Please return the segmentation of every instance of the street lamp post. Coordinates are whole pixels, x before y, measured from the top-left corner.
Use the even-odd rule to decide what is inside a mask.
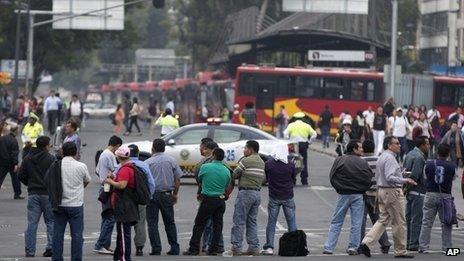
[[[25,92],[27,97],[29,94],[29,74],[31,74],[31,80],[33,80],[33,73],[32,69],[33,61],[33,55],[34,27],[45,25],[64,20],[66,20],[82,16],[94,15],[96,13],[120,7],[125,6],[131,5],[143,2],[147,2],[151,0],[135,0],[121,4],[108,7],[96,10],[94,10],[78,14],[57,12],[40,10],[30,10],[30,0],[28,0],[28,7],[26,12],[29,18],[28,29],[27,59],[26,72],[26,79]],[[34,16],[37,15],[51,15],[56,14],[67,15],[69,16],[34,23]],[[23,12],[23,10],[17,10],[20,16]]]
[[[394,91],[396,80],[396,75],[397,53],[397,42],[398,14],[398,4],[397,0],[392,0],[392,26],[391,47],[391,55],[390,76],[390,96],[394,98],[395,89]]]

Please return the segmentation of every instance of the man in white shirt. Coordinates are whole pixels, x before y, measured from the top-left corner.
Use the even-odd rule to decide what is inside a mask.
[[[369,106],[368,109],[363,112],[363,115],[365,119],[367,124],[368,124],[371,129],[373,128],[373,124],[375,115],[375,112],[373,111],[371,106]]]
[[[73,93],[71,102],[70,102],[68,114],[71,120],[72,120],[78,124],[79,127],[83,116],[83,106],[81,102],[79,100],[77,95]]]
[[[427,118],[430,124],[434,118],[437,117],[439,119],[441,118],[441,114],[440,113],[436,108],[437,107],[432,107],[432,108],[428,110],[427,114]]]
[[[52,242],[53,255],[52,260],[63,260],[63,249],[64,235],[67,224],[69,223],[71,234],[71,260],[82,260],[83,239],[84,219],[84,188],[90,183],[91,178],[86,165],[76,160],[77,150],[76,144],[72,142],[67,142],[62,145],[64,159],[62,159],[61,166],[62,192],[62,198],[58,208],[58,211],[54,212],[54,229]]]
[[[166,104],[165,109],[170,109],[173,114],[175,111],[175,107],[174,102],[172,98],[169,98],[168,102]]]
[[[394,116],[389,117],[389,122],[390,130],[389,130],[393,137],[396,137],[399,141],[401,145],[401,151],[399,155],[400,159],[401,160],[402,160],[404,155],[408,152],[407,140],[406,137],[408,129],[408,124],[409,124],[406,118],[403,114],[402,108],[398,107],[396,110],[396,115]]]
[[[61,99],[55,95],[55,91],[52,90],[49,97],[47,97],[44,103],[44,111],[46,114],[47,119],[48,117],[48,131],[53,135],[55,132],[56,125],[58,118],[59,108],[61,107],[61,103],[62,103]]]
[[[96,168],[96,172],[99,178],[102,185],[108,176],[108,174],[112,174],[116,167],[117,163],[114,153],[122,144],[122,139],[117,136],[113,135],[110,139],[108,143],[108,147],[100,154]],[[110,249],[112,233],[114,228],[115,222],[113,215],[107,213],[107,205],[102,203],[102,214],[101,229],[99,237],[94,247],[94,252],[101,254],[111,254],[114,252]],[[100,188],[101,190],[104,188]]]
[[[462,111],[461,107],[457,107],[455,111],[449,115],[448,120],[451,122],[457,122],[459,130],[460,129],[463,127],[464,120],[464,116],[462,115]]]

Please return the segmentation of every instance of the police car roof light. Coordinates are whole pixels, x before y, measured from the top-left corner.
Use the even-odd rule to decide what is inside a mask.
[[[209,118],[206,120],[208,125],[220,125],[222,123],[222,119],[220,118]]]

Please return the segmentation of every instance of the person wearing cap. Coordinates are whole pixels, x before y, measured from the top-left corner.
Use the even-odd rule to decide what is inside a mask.
[[[136,184],[135,173],[132,162],[130,158],[130,149],[124,145],[118,148],[115,152],[116,157],[121,165],[114,175],[110,175],[105,180],[105,182],[113,187],[113,191],[111,193],[111,201],[114,211],[114,217],[116,221],[117,231],[116,247],[114,251],[113,260],[131,260],[131,226],[137,223],[140,217],[137,204],[135,200],[135,186]]]
[[[342,127],[337,135],[336,139],[335,140],[338,144],[336,151],[339,157],[346,153],[347,145],[349,144],[350,140],[354,139],[354,134],[351,128],[351,123],[352,125],[351,119],[347,118],[345,118],[342,123]]]
[[[409,124],[406,118],[403,114],[402,108],[398,107],[395,114],[389,118],[389,126],[390,128],[389,133],[400,141],[401,147],[401,151],[399,155],[401,161],[402,161],[405,154],[409,151],[406,137],[409,127],[408,129],[408,124]]]
[[[308,172],[308,148],[310,143],[317,137],[317,133],[311,126],[311,125],[303,121],[306,115],[302,112],[296,112],[293,117],[296,120],[288,125],[284,132],[284,136],[288,139],[293,140],[298,142],[299,153],[303,158],[304,167],[301,173],[301,183],[304,185],[309,185],[308,181],[309,177]]]
[[[136,247],[136,256],[143,256],[143,249],[146,242],[146,206],[142,205],[138,205],[140,219],[134,227],[135,234],[134,239],[134,243]],[[153,195],[155,190],[155,182],[151,171],[148,165],[144,162],[139,159],[139,150],[138,145],[132,144],[128,146],[130,150],[130,159],[135,166],[140,169],[146,174],[147,178],[147,184],[149,189],[150,195]]]
[[[21,195],[21,185],[17,175],[18,167],[18,163],[19,147],[18,142],[16,137],[18,129],[18,125],[15,123],[9,123],[10,134],[5,135],[0,137],[0,187],[1,187],[5,178],[9,172],[11,177],[14,193],[14,199],[25,199]]]
[[[30,113],[28,120],[28,122],[24,127],[23,129],[21,138],[23,143],[23,150],[22,157],[24,158],[28,153],[32,147],[36,147],[35,142],[38,137],[44,135],[43,126],[37,121],[39,121],[39,117],[34,113]]]
[[[168,134],[179,127],[179,120],[172,116],[172,111],[170,108],[166,108],[164,115],[160,116],[155,123],[155,125],[160,126],[161,126],[161,137],[162,137]]]
[[[87,166],[83,163],[76,160],[77,152],[77,148],[74,142],[67,142],[62,145],[63,155],[61,162],[61,179],[62,191],[61,202],[57,202],[58,204],[57,209],[54,213],[54,220],[52,244],[52,260],[63,260],[63,251],[64,235],[68,222],[70,227],[71,241],[71,260],[82,260],[84,220],[84,189],[89,183],[91,179]]]

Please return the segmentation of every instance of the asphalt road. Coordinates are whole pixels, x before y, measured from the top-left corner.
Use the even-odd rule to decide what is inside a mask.
[[[330,185],[328,174],[334,158],[328,155],[311,151],[309,158],[311,180],[312,186],[308,187],[299,186],[295,187],[295,198],[297,209],[297,226],[306,232],[311,253],[309,259],[314,260],[365,260],[364,256],[349,256],[344,252],[347,246],[349,230],[349,215],[345,221],[345,225],[339,239],[337,247],[333,256],[323,256],[322,250],[337,195]],[[0,260],[24,260],[24,231],[26,227],[26,200],[19,201],[11,199],[13,194],[10,179],[6,178],[4,185],[0,192]],[[96,200],[98,189],[97,177],[92,174],[92,181],[85,191],[85,203],[84,260],[112,260],[112,256],[97,255],[92,252],[94,244],[99,235],[100,219],[100,205]],[[179,200],[175,210],[179,241],[182,250],[186,250],[191,235],[197,204],[195,199],[196,187],[191,181],[186,181],[181,185]],[[111,133],[111,127],[109,122],[104,120],[89,120],[86,127],[81,133],[82,141],[88,145],[82,150],[82,160],[88,165],[90,173],[94,173],[94,154],[97,149],[104,148]],[[159,225],[163,244],[162,256],[154,257],[150,256],[134,257],[133,260],[188,260],[204,258],[213,259],[223,259],[223,257],[185,257],[181,256],[173,257],[164,255],[169,249],[162,224]],[[258,231],[261,246],[265,241],[265,229],[267,221],[266,209],[268,197],[268,191],[265,187],[261,192],[262,200],[258,217]],[[432,242],[431,249],[437,253],[419,255],[421,260],[444,260],[449,258],[439,253],[441,242],[439,224],[436,223],[432,235]],[[230,233],[232,222],[234,195],[227,203],[227,208],[224,217],[224,236],[226,249],[230,249]],[[36,255],[40,257],[45,247],[46,241],[45,226],[41,220],[38,232],[37,251]],[[453,241],[455,246],[461,248],[464,252],[464,230],[460,227],[453,231]],[[278,243],[278,238],[285,232],[287,227],[282,213],[277,224],[276,247]],[[124,142],[136,141],[146,139],[152,140],[155,135],[146,130],[142,137],[124,137]],[[462,212],[464,204],[456,183],[454,190],[457,199],[458,209]],[[379,249],[375,247],[373,259],[392,259],[393,255],[381,255]],[[65,238],[65,255],[69,261],[70,243],[69,232]],[[281,257],[253,257],[253,259],[275,259]],[[250,257],[234,257],[234,260],[249,260]],[[150,251],[148,239],[144,251]],[[28,260],[47,260],[42,257]],[[306,258],[288,258],[288,260],[297,259],[308,259]],[[113,232],[113,247],[116,233]],[[27,190],[23,185],[23,191]]]

